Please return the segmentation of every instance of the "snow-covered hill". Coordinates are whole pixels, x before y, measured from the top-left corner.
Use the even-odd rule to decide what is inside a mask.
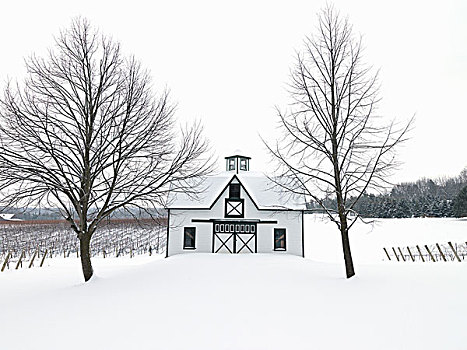
[[[360,260],[358,256],[380,244],[392,230],[387,226],[396,225],[399,231],[403,230],[403,222],[390,220],[382,223],[369,232],[367,227],[357,227],[353,235],[357,277],[350,280],[345,280],[342,261],[334,261],[333,233],[323,234],[330,226],[311,217],[307,225],[306,243],[310,258],[264,255],[215,255],[207,254],[176,256],[166,259],[154,257],[108,259],[94,258],[97,278],[86,284],[82,282],[79,259],[49,259],[49,267],[8,271],[0,275],[0,349],[175,349],[467,349],[465,326],[467,319],[467,262],[407,263],[384,262],[381,252],[369,254]],[[407,233],[417,230],[414,221],[406,221]],[[447,230],[456,224],[446,222],[444,226]],[[392,237],[399,239],[403,235],[399,232]],[[319,244],[323,251],[317,254]]]

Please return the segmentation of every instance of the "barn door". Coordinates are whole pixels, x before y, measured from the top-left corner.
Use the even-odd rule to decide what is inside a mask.
[[[235,252],[234,243],[235,239],[234,234],[220,233],[214,233],[214,241],[213,252],[216,253],[231,253],[231,254]]]
[[[250,234],[240,233],[242,234],[238,234],[235,236],[236,242],[235,246],[236,250],[235,253],[256,253],[256,235],[254,234]]]
[[[213,229],[213,246],[212,253],[228,253],[233,254],[235,251],[235,224],[227,222],[215,222]]]
[[[256,235],[256,223],[228,222],[215,222],[213,226],[213,244],[212,253],[228,253],[232,254],[237,253],[256,253],[257,236]]]

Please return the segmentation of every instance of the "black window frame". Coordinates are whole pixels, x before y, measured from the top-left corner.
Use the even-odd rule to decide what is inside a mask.
[[[274,228],[274,232],[273,241],[274,251],[285,251],[287,250],[287,246],[286,242],[287,232],[286,228]],[[280,239],[284,241],[283,247],[277,245],[278,239],[276,238],[277,236],[282,234],[283,231],[283,239]]]
[[[184,227],[183,245],[183,249],[186,250],[192,250],[196,249],[196,227]],[[192,230],[193,236],[192,240],[193,246],[187,246],[187,235],[189,230]]]
[[[241,185],[238,183],[231,183],[229,186],[229,199],[240,199],[241,191]],[[236,196],[234,195],[238,193],[238,196]],[[233,189],[238,189],[238,191]]]

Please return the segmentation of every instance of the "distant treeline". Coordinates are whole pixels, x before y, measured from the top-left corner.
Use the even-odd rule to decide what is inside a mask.
[[[429,179],[425,178],[417,181],[398,184],[389,193],[381,195],[367,194],[361,197],[354,209],[358,213],[364,217],[371,218],[399,218],[422,217],[454,217],[467,216],[467,168],[461,172],[459,176],[448,178]],[[330,208],[336,208],[336,201],[333,199],[328,199],[324,201],[326,206]],[[308,209],[319,209],[318,203],[309,203]]]

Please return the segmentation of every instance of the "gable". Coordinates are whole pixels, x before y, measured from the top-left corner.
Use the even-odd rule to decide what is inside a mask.
[[[262,174],[249,172],[240,174],[222,173],[215,176],[208,177],[199,192],[198,198],[192,198],[182,193],[173,194],[169,201],[168,209],[211,209],[219,199],[228,197],[229,185],[232,183],[240,183],[241,189],[242,197],[251,201],[258,210],[301,210],[305,209],[305,198],[285,194],[277,190],[269,179]]]

